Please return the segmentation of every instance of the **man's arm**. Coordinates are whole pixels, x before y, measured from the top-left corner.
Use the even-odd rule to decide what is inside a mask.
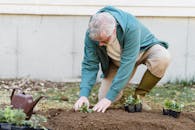
[[[80,98],[78,99],[74,105],[74,110],[78,110],[83,104],[86,104],[89,108],[89,101],[87,97],[89,96],[91,89],[94,85],[96,81],[97,75],[99,68],[99,61],[98,57],[96,53],[96,43],[89,38],[88,33],[89,32],[86,32],[85,41],[84,52],[84,56],[82,64],[82,74],[80,88]]]
[[[139,53],[140,47],[140,39],[141,33],[140,35],[140,30],[139,26],[133,25],[135,26],[131,26],[127,31],[124,38],[124,47],[122,50],[120,66],[114,79],[111,85],[110,89],[107,94],[106,97],[108,99],[112,101],[113,101],[121,90],[128,82],[135,65],[137,57]]]
[[[80,96],[83,96],[88,97],[90,93],[91,89],[95,83],[96,82],[97,74],[99,70],[99,59],[96,53],[96,49],[97,47],[96,43],[89,38],[88,33],[87,31],[86,34],[85,39],[84,56],[82,64],[82,71],[80,89]]]

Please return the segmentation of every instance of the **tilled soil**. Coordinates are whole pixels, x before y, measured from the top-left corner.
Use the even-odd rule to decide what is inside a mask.
[[[181,116],[177,119],[173,117],[162,115],[162,114],[161,110],[157,110],[148,112],[128,113],[121,109],[111,109],[106,111],[106,113],[96,113],[98,112],[90,113],[84,113],[71,111],[67,111],[59,109],[53,109],[43,114],[47,114],[48,118],[48,122],[47,127],[52,129],[55,130],[195,130],[195,113],[188,113],[186,112],[181,114]]]

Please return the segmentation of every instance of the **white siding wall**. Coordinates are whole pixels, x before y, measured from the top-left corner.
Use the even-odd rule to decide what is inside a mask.
[[[17,78],[29,76],[30,78],[37,79],[43,79],[55,81],[71,81],[76,79],[80,79],[81,74],[80,72],[83,53],[84,38],[85,32],[89,18],[89,15],[102,6],[96,2],[97,6],[88,5],[80,3],[76,4],[69,2],[69,7],[61,0],[57,0],[57,2],[62,2],[62,6],[56,3],[48,2],[51,0],[46,0],[39,3],[39,11],[37,6],[32,4],[36,0],[30,0],[29,3],[24,4],[25,1],[21,0],[17,0],[18,4],[14,3],[9,0],[2,0],[0,3],[0,28],[0,78]],[[165,76],[161,82],[165,82],[169,80],[178,78],[181,79],[190,78],[195,75],[195,66],[194,68],[195,60],[195,36],[194,38],[195,30],[195,17],[193,12],[195,3],[181,6],[179,3],[178,6],[183,9],[185,8],[185,14],[180,15],[183,17],[179,17],[178,11],[174,12],[170,11],[170,14],[161,7],[160,8],[159,13],[151,13],[151,11],[143,11],[147,6],[151,8],[156,6],[155,2],[147,4],[147,3],[134,2],[133,10],[123,1],[119,6],[120,6],[136,15],[159,39],[164,40],[170,43],[170,47],[169,49],[172,55],[172,62]],[[146,68],[141,66],[132,81],[134,82],[138,82]],[[75,10],[67,11],[65,8],[58,8],[62,10],[53,9],[53,6],[57,7],[66,6]],[[164,3],[164,6],[177,10],[179,8]],[[76,7],[84,8],[88,11],[76,10]]]
[[[0,15],[0,64],[0,78],[10,78],[30,76],[31,78],[44,79],[56,81],[64,81],[79,78],[82,58],[83,54],[83,44],[85,32],[88,22],[89,16],[45,16],[23,15]],[[194,63],[195,38],[193,34],[195,33],[195,18],[188,18],[142,17],[138,17],[158,38],[170,42],[170,47],[169,49],[172,55],[172,62],[163,81],[176,78],[189,78],[195,74]],[[140,75],[144,72],[139,70],[133,81],[138,82]],[[145,70],[142,67],[141,70]]]

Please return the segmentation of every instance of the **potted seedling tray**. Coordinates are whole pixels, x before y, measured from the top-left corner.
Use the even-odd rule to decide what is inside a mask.
[[[35,116],[34,114],[30,120],[26,120],[26,115],[23,111],[22,109],[14,109],[9,106],[4,109],[0,109],[0,130],[47,130],[47,128],[46,128],[39,123],[46,122],[46,120],[43,116],[37,115]]]
[[[163,115],[167,115],[171,116],[175,118],[179,118],[183,107],[184,107],[184,105],[180,103],[175,101],[176,100],[165,100],[164,103],[163,111]]]
[[[130,96],[126,98],[124,105],[125,111],[132,113],[135,112],[141,112],[142,110],[142,106],[141,101],[138,97],[137,99],[133,98],[133,97],[131,94]]]

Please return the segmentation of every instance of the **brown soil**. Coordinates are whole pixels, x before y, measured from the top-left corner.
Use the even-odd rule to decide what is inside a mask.
[[[132,113],[128,113],[123,110],[119,109],[111,109],[106,111],[108,112],[104,113],[82,113],[78,112],[52,109],[45,113],[48,117],[48,122],[47,127],[52,129],[55,130],[105,130],[195,130],[195,113],[186,113],[186,112],[181,114],[180,118],[177,119],[169,116],[162,115],[162,112],[159,110],[148,112]]]

